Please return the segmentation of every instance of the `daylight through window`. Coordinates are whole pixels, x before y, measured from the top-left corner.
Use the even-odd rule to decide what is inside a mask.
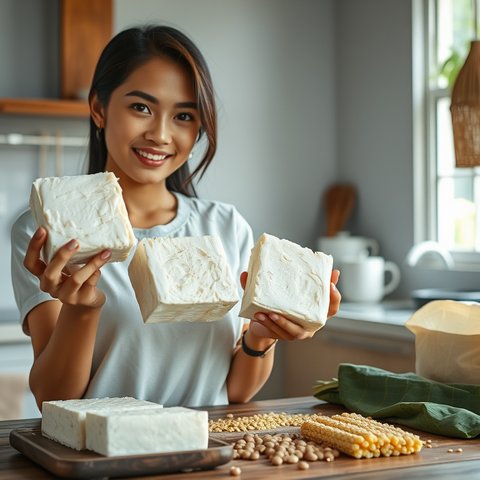
[[[458,72],[464,62],[470,47],[470,43],[475,37],[474,5],[472,0],[429,0],[428,5],[427,24],[428,61],[427,124],[429,151],[428,186],[430,201],[434,204],[428,217],[430,221],[430,234],[439,242],[453,252],[480,252],[480,236],[478,216],[480,205],[480,168],[456,168],[455,164],[450,107],[451,90]]]

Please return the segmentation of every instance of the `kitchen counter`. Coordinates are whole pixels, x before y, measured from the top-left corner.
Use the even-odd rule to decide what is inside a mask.
[[[284,371],[282,377],[284,384],[283,393],[290,397],[309,394],[314,383],[318,380],[327,380],[338,375],[338,366],[341,362],[375,366],[394,372],[415,371],[415,335],[405,327],[405,323],[415,311],[410,301],[388,301],[377,304],[342,302],[338,314],[328,320],[325,326],[310,339],[291,342],[281,342]]]
[[[395,325],[403,325],[415,311],[413,304],[410,300],[392,300],[379,303],[363,303],[341,302],[339,315],[345,318],[349,318],[369,321],[377,323],[385,323]]]
[[[351,333],[355,333],[370,334],[374,336],[414,341],[414,335],[405,327],[405,323],[415,311],[412,301],[406,300],[394,300],[376,304],[368,303],[354,303],[342,302],[339,311],[336,316],[329,320],[327,324],[330,330],[335,331],[343,331]]]
[[[420,453],[403,456],[356,460],[343,454],[332,462],[311,462],[309,470],[301,471],[294,465],[271,466],[265,458],[255,461],[235,460],[211,470],[176,474],[149,476],[161,480],[180,479],[203,479],[228,478],[230,467],[234,464],[242,469],[241,478],[264,480],[277,478],[292,479],[333,478],[338,479],[386,479],[393,480],[433,478],[439,479],[480,478],[480,439],[463,440],[444,437],[414,431],[420,436],[422,440],[431,440],[432,448],[423,448]],[[321,402],[312,397],[290,398],[259,401],[245,404],[208,408],[210,419],[223,418],[230,413],[236,416],[244,416],[271,412],[302,413],[321,413],[329,415],[341,412],[340,407]],[[56,478],[11,447],[9,443],[10,430],[39,426],[39,420],[0,421],[0,480],[14,480],[27,478],[31,480]],[[460,447],[463,452],[456,452]],[[133,478],[140,478],[137,473]]]

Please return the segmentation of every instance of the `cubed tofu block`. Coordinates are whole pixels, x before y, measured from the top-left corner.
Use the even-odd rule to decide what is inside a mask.
[[[191,321],[212,321],[220,319],[239,301],[238,291],[220,239],[215,236],[203,236],[199,237],[182,237],[178,238],[164,237],[143,239],[139,242],[129,267],[129,275],[145,323]]]
[[[111,262],[122,261],[128,257],[136,242],[123,198],[121,188],[114,174],[110,172],[86,175],[39,178],[33,182],[30,199],[32,213],[37,225],[45,228],[49,234],[42,252],[44,260],[49,262],[60,247],[72,239],[76,239],[81,246],[69,262],[71,264],[82,264],[106,248],[112,250]]]
[[[43,402],[42,407],[42,415],[41,426],[42,434],[47,437],[69,447],[78,450],[86,449],[85,423],[86,412],[115,411],[152,409],[157,410],[163,406],[156,403],[147,401],[139,400],[132,397],[115,398],[83,399],[76,400],[54,401]]]
[[[333,261],[332,256],[305,248],[288,240],[278,238],[268,234],[264,234],[259,238],[252,251],[248,268],[248,278],[241,305],[240,312],[241,317],[253,319],[256,313],[266,311],[274,312],[282,315],[309,331],[315,331],[324,326],[327,319],[330,297],[330,286]]]
[[[208,447],[208,412],[195,410],[182,407],[170,407],[156,410],[135,410],[120,412],[116,411],[88,412],[86,418],[86,428],[87,448],[105,456],[129,455],[205,449]]]

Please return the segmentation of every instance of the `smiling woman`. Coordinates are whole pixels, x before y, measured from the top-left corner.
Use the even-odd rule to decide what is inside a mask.
[[[250,322],[240,318],[238,304],[217,321],[176,322],[144,325],[128,273],[129,261],[109,263],[110,250],[105,250],[74,271],[66,266],[79,247],[78,239],[73,239],[60,248],[47,264],[40,259],[40,252],[47,239],[46,229],[36,227],[28,210],[16,222],[12,230],[13,282],[25,332],[30,334],[34,351],[34,362],[30,376],[31,388],[40,407],[44,400],[130,396],[167,405],[201,406],[247,401],[264,385],[272,370],[276,341],[306,338],[314,334],[279,314],[261,310]],[[108,170],[118,177],[129,218],[137,240],[159,237],[197,237],[211,235],[221,239],[239,291],[246,281],[245,272],[253,243],[252,229],[232,204],[196,198],[193,179],[208,167],[216,150],[217,124],[213,85],[203,56],[184,34],[170,27],[149,26],[125,30],[112,39],[101,54],[89,94],[90,118],[90,174]],[[332,274],[329,294],[328,317],[337,312],[341,296],[334,285],[338,279],[338,271]],[[197,167],[190,174],[188,158],[200,138],[205,139],[206,146]],[[260,322],[264,329],[249,328]]]
[[[92,111],[92,120],[98,129],[104,130],[105,134],[104,139],[107,152],[106,169],[117,174],[124,189],[126,183],[134,183],[157,185],[183,167],[187,161],[199,134],[201,123],[193,86],[186,67],[163,56],[159,56],[150,60],[140,66],[128,76],[124,83],[112,91],[108,104],[103,106],[97,93],[92,93],[90,100]],[[161,207],[172,197],[165,188],[162,195],[160,191],[150,202],[150,210],[163,214]],[[159,223],[142,206],[137,214],[138,225],[134,220],[133,226],[148,227]],[[138,217],[141,212],[149,216],[150,226],[146,220]],[[131,212],[135,207],[127,197],[127,206]],[[188,191],[184,186],[184,194]]]
[[[191,180],[195,175],[204,172],[210,163],[216,150],[216,132],[217,124],[215,99],[208,68],[203,57],[194,44],[184,35],[168,27],[150,33],[152,41],[146,39],[149,35],[145,32],[142,42],[136,43],[138,51],[135,56],[130,55],[131,44],[135,37],[141,37],[136,29],[129,29],[116,36],[115,45],[106,46],[95,71],[89,98],[92,109],[92,117],[90,121],[90,159],[89,174],[104,170],[107,160],[108,145],[102,133],[108,114],[107,108],[113,95],[119,102],[116,113],[126,114],[125,109],[138,112],[137,123],[142,123],[142,128],[149,128],[145,138],[152,143],[157,135],[170,135],[168,128],[174,126],[189,130],[188,134],[194,134],[193,140],[189,138],[189,155],[194,144],[205,133],[207,140],[207,148],[196,170],[190,175],[188,165],[183,164],[173,177],[167,180],[169,188],[187,194],[195,193]],[[172,68],[162,69],[162,63]],[[151,148],[151,145],[139,145]],[[126,64],[125,56],[129,57]]]

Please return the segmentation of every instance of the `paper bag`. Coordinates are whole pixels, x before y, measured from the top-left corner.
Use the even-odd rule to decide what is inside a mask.
[[[480,384],[480,303],[447,300],[431,301],[415,312],[406,323],[406,327],[415,334],[416,370],[417,375],[433,380],[446,383]]]

